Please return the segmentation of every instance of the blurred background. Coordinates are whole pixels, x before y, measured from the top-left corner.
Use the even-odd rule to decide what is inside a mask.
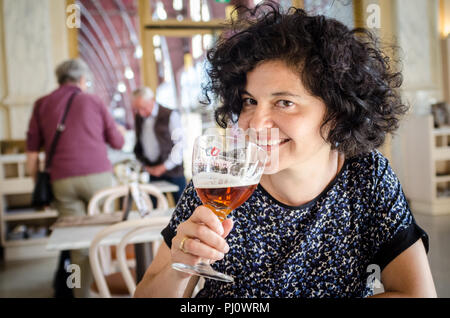
[[[156,94],[156,100],[167,107],[180,110],[186,141],[184,155],[185,177],[190,178],[190,152],[193,139],[209,127],[214,127],[212,106],[206,107],[200,103],[201,85],[205,80],[205,53],[214,43],[235,6],[241,4],[251,7],[262,1],[255,0],[0,0],[0,287],[0,297],[53,297],[52,282],[58,254],[45,249],[51,225],[56,219],[58,212],[51,210],[37,212],[29,207],[33,184],[25,169],[25,140],[33,105],[36,99],[54,90],[57,86],[54,70],[59,63],[70,58],[80,57],[90,66],[89,91],[102,99],[116,121],[128,129],[125,145],[122,150],[108,151],[112,163],[133,157],[134,127],[131,97],[133,90],[143,85],[151,87]],[[450,297],[450,153],[450,120],[448,103],[450,99],[450,0],[277,0],[284,7],[300,7],[314,14],[323,14],[341,21],[351,28],[366,27],[379,36],[394,67],[401,67],[405,79],[400,92],[411,108],[397,133],[387,139],[381,150],[388,158],[400,180],[417,221],[430,235],[429,258],[439,297]],[[400,49],[394,52],[392,45]]]

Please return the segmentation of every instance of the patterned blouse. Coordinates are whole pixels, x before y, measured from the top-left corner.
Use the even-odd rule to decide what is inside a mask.
[[[371,278],[375,268],[379,268],[378,274],[396,257],[421,237],[428,252],[428,236],[415,222],[398,179],[389,165],[388,160],[376,150],[370,153],[347,159],[339,173],[326,189],[313,200],[300,206],[289,206],[276,200],[260,185],[245,203],[231,213],[235,224],[227,239],[230,249],[223,259],[214,263],[212,268],[235,277],[234,284],[207,279],[203,288],[196,297],[366,297],[373,294],[373,282]],[[162,232],[166,244],[171,248],[171,239],[175,236],[177,226],[188,218],[201,203],[191,182],[186,188],[176,208],[170,223]]]

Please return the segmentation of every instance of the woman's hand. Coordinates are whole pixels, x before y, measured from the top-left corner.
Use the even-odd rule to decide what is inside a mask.
[[[198,206],[195,210],[190,218],[178,226],[177,230],[177,234],[172,240],[171,254],[172,258],[172,263],[184,263],[190,265],[198,264],[201,258],[208,259],[212,262],[222,259],[225,253],[229,252],[229,247],[225,240],[233,227],[233,223],[232,219],[227,219],[221,223],[217,216],[208,208],[204,206]]]
[[[172,240],[172,244],[170,250],[167,244],[162,243],[155,258],[146,272],[143,279],[137,286],[134,297],[182,297],[185,293],[191,274],[186,273],[175,270],[171,267],[171,263],[184,263],[190,265],[195,265],[199,263],[201,258],[209,259],[213,262],[222,259],[229,249],[228,245],[225,240],[233,226],[233,222],[230,218],[221,223],[216,215],[208,208],[204,206],[198,206],[189,219],[179,225],[177,229],[177,234]],[[181,249],[180,243],[183,242],[183,252]]]

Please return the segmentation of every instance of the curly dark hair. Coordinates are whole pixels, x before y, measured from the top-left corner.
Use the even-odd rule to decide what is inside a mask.
[[[272,2],[265,2],[252,9],[241,7],[237,8],[240,14],[238,18],[227,24],[225,30],[219,38],[215,46],[207,52],[209,82],[203,87],[206,103],[211,104],[212,97],[221,104],[215,111],[215,121],[223,128],[236,121],[243,105],[241,96],[246,84],[246,74],[262,62],[272,60],[280,60],[297,72],[305,87],[312,95],[321,99],[327,107],[321,128],[322,137],[335,149],[349,157],[368,152],[382,145],[387,133],[392,133],[399,127],[399,118],[409,110],[396,90],[402,83],[402,74],[391,68],[389,57],[380,49],[378,39],[370,32],[362,28],[351,30],[339,21],[319,15],[310,17],[303,9],[290,8],[285,11],[277,4]],[[328,133],[324,138],[325,127]]]

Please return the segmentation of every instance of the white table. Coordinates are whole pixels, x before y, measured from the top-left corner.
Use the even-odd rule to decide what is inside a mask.
[[[50,235],[46,248],[49,250],[72,250],[89,248],[94,237],[103,229],[109,225],[89,225],[85,226],[80,226],[59,228],[55,228]],[[140,281],[153,258],[153,245],[152,241],[158,240],[162,237],[160,233],[163,228],[157,230],[151,231],[136,236],[129,242],[135,245],[137,281]],[[176,185],[166,181],[151,181],[150,184],[158,188],[163,193],[177,192],[180,188]],[[128,231],[118,232],[107,237],[101,241],[100,245],[115,245],[119,244],[121,239]],[[170,208],[164,211],[153,210],[149,217],[166,215],[168,224],[174,208]],[[130,212],[127,219],[140,218],[139,214]]]
[[[89,248],[93,240],[98,233],[105,228],[112,224],[107,225],[88,225],[80,226],[55,228],[50,235],[46,248],[49,250],[72,250]],[[146,270],[153,260],[153,242],[162,239],[161,232],[165,226],[158,229],[153,229],[139,235],[134,236],[130,243],[135,244],[136,266],[136,277],[137,283],[141,280]],[[129,231],[126,230],[121,232],[117,232],[106,237],[101,241],[99,245],[118,245],[122,239]],[[162,216],[167,217],[167,225],[175,208],[170,208],[166,210],[155,210],[147,217],[158,216]],[[129,214],[128,219],[133,219],[140,218],[139,213],[134,211]]]
[[[46,248],[49,250],[72,250],[89,248],[95,236],[103,229],[111,225],[106,224],[104,225],[88,225],[68,227],[58,227],[53,230],[48,240]],[[160,229],[149,231],[140,235],[135,236],[129,243],[138,243],[149,242],[160,239],[163,228]],[[129,231],[124,231],[122,232],[117,232],[105,238],[99,245],[115,245],[119,244],[122,237]],[[162,216],[167,217],[167,224],[175,208],[170,208],[167,210],[155,210],[147,217],[158,216]],[[137,212],[131,212],[128,219],[135,219],[140,217]]]
[[[160,181],[151,181],[151,179],[149,184],[154,186],[158,188],[161,192],[166,193],[173,192],[177,192],[179,189],[180,188],[176,185],[167,181],[162,180]]]

